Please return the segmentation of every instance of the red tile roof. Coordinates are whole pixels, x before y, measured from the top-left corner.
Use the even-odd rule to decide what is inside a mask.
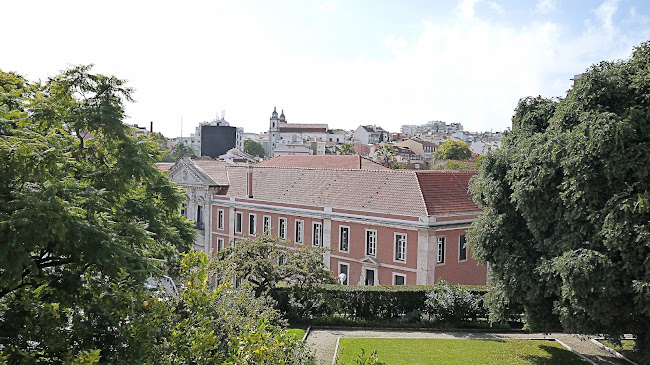
[[[248,198],[247,183],[247,174],[248,168],[253,175],[253,198],[262,201],[314,206],[379,213],[421,217],[481,212],[472,200],[468,188],[469,181],[476,171],[463,171],[443,170],[429,171],[361,169],[348,169],[264,166],[257,164],[252,166],[229,164],[223,161],[198,159],[191,161],[219,185],[228,186],[226,196]],[[304,156],[283,156],[265,161],[306,160]],[[334,157],[347,159],[359,156],[305,156],[311,158]]]
[[[189,160],[205,173],[214,181],[215,185],[226,186],[230,185],[225,167],[231,165],[231,164],[221,160],[215,160],[211,158],[207,158],[201,157],[201,158]]]
[[[412,172],[388,170],[360,170],[338,169],[262,167],[254,166],[251,170],[253,174],[253,197],[260,200],[304,205],[321,206],[343,209],[381,213],[414,216],[427,216],[425,203],[419,188],[416,175]],[[231,185],[225,195],[244,198],[248,196],[246,189],[246,167],[238,166],[227,166]]]
[[[162,162],[158,163],[155,163],[155,165],[159,170],[164,171],[168,171],[171,167],[175,165],[175,163],[167,163]]]
[[[357,155],[327,155],[321,156],[309,155],[307,156],[280,156],[257,163],[255,166],[273,167],[301,167],[324,168],[351,169],[366,169],[387,170],[387,168],[368,159]]]
[[[420,189],[424,198],[427,210],[429,215],[439,215],[461,213],[479,212],[480,210],[473,201],[468,189],[469,181],[476,173],[476,171],[466,170],[467,171],[444,170],[438,171],[420,171],[416,172]]]
[[[328,124],[309,124],[287,123],[281,123],[277,126],[280,133],[327,133]]]

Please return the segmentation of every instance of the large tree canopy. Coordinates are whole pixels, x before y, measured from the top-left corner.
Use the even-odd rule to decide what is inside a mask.
[[[244,152],[256,157],[264,158],[266,155],[266,153],[263,146],[258,142],[253,140],[248,140],[244,141]]]
[[[439,147],[434,153],[435,157],[438,158],[448,160],[464,160],[472,158],[472,152],[469,145],[465,142],[460,140],[447,139],[446,141],[442,143]]]
[[[304,345],[291,340],[277,326],[280,314],[270,308],[270,301],[245,290],[232,291],[228,286],[208,290],[207,257],[204,253],[189,253],[180,261],[179,251],[187,251],[194,239],[190,221],[180,215],[179,208],[184,196],[154,164],[160,153],[153,139],[133,136],[129,127],[123,124],[124,102],[130,100],[131,90],[118,78],[89,73],[91,67],[75,67],[43,83],[31,83],[14,73],[0,73],[0,363],[108,363],[113,364],[170,363],[248,363],[254,357],[256,363],[308,363],[312,358]],[[170,269],[184,280],[179,295],[154,294],[145,290],[144,280]]]
[[[0,239],[4,246],[0,256],[0,298],[22,287],[37,287],[43,284],[74,288],[81,284],[81,278],[88,270],[113,275],[122,270],[140,277],[159,266],[153,258],[165,258],[171,255],[174,247],[186,250],[193,234],[185,219],[176,210],[183,196],[153,164],[157,150],[152,142],[131,135],[129,127],[121,123],[124,118],[123,101],[130,100],[131,90],[118,78],[89,74],[90,67],[76,67],[42,84],[30,84],[14,74],[0,72],[0,161]]]
[[[486,156],[471,187],[476,201],[485,212],[474,224],[472,240],[478,257],[489,262],[495,290],[491,308],[497,317],[522,305],[531,328],[546,329],[561,324],[566,330],[583,333],[606,333],[615,337],[627,332],[637,334],[639,350],[647,351],[650,329],[650,42],[636,47],[631,58],[623,61],[604,62],[591,66],[562,100],[538,98],[523,98],[515,110],[512,132],[505,136],[502,148]]]

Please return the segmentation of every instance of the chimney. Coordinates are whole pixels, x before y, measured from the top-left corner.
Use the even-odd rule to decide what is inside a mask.
[[[252,168],[249,163],[246,170],[247,174],[247,193],[249,198],[253,198],[253,179]]]
[[[150,133],[153,133],[153,121],[151,121],[150,124]]]

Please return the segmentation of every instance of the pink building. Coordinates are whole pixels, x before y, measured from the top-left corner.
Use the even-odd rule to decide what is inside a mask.
[[[434,284],[440,277],[451,283],[470,284],[486,284],[487,268],[473,259],[469,248],[465,246],[467,229],[480,212],[468,193],[468,181],[475,172],[465,171],[410,171],[276,167],[228,165],[214,161],[215,167],[202,172],[190,171],[192,175],[209,177],[212,194],[209,199],[209,216],[204,228],[205,250],[218,250],[240,240],[267,233],[285,240],[288,246],[326,247],[332,251],[324,255],[324,262],[335,275],[346,274],[346,285]],[[202,169],[189,160],[182,160],[170,171],[182,177],[184,170]]]

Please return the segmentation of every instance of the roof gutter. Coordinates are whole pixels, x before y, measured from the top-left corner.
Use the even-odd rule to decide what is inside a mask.
[[[460,225],[470,225],[475,219],[467,219],[439,222],[432,221],[429,217],[420,217],[419,221],[414,221],[399,219],[379,217],[375,217],[364,215],[350,214],[333,212],[325,206],[325,210],[319,211],[301,208],[285,207],[280,207],[272,205],[256,203],[242,202],[235,201],[232,197],[230,201],[218,200],[211,200],[212,204],[218,203],[228,206],[237,206],[251,208],[256,208],[280,212],[288,212],[299,213],[314,216],[322,216],[349,219],[354,219],[364,221],[385,223],[411,227],[426,228],[433,228]]]

